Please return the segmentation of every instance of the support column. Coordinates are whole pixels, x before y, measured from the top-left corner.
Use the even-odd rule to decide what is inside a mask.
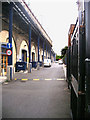
[[[12,60],[13,52],[11,47],[10,51],[11,49],[12,53],[9,57],[8,55],[8,60],[7,73],[7,79],[10,80],[8,81],[13,80],[14,69],[13,68],[13,61]],[[9,43],[13,44],[12,43],[12,35],[13,21],[13,4],[14,3],[10,2],[9,13]]]
[[[9,43],[13,44],[12,43],[12,29],[13,25],[12,27],[13,23],[13,3],[11,1],[9,9]],[[8,57],[8,65],[12,65],[12,55],[11,55],[9,56]],[[12,48],[11,49],[12,51]]]
[[[47,58],[47,43],[46,45],[46,60]]]
[[[29,27],[29,63],[31,63],[31,24]]]
[[[29,25],[29,61],[28,68],[28,72],[31,73],[32,66],[31,59],[31,25]]]
[[[0,84],[0,119],[2,119],[2,84]],[[0,2],[0,16],[1,18],[0,18],[0,32],[2,31],[2,2]],[[1,76],[1,42],[0,42],[0,76]],[[1,41],[1,40],[0,41]]]
[[[0,2],[0,12],[1,16],[0,23],[0,33],[2,30],[2,2]],[[0,77],[1,75],[1,56],[2,58],[1,53],[1,41],[0,44]]]
[[[37,70],[39,70],[40,64],[40,58],[39,53],[39,49],[40,37],[38,35],[38,61],[37,66]]]
[[[39,47],[40,37],[38,35],[38,63],[40,60],[39,56],[40,58],[39,53]]]
[[[78,91],[77,106],[77,116],[78,118],[77,119],[83,120],[85,116],[85,96],[86,92],[85,94],[86,90],[85,92],[85,85],[86,75],[85,71],[86,73],[85,68],[85,60],[86,56],[85,43],[86,42],[85,39],[85,27],[84,29],[85,23],[83,23],[84,21],[82,23],[82,15],[84,14],[80,9],[79,11],[79,34],[78,49],[78,53],[79,51],[78,56],[78,64],[79,62],[78,71]],[[90,47],[88,50],[89,52]],[[82,26],[84,27],[81,27]]]
[[[50,60],[50,46],[49,48],[49,53],[48,56]]]
[[[51,46],[50,48],[50,60],[51,58]]]
[[[0,77],[1,75],[1,56],[2,58],[1,53],[1,42],[0,45]]]
[[[43,60],[42,65],[44,68],[44,51],[45,39],[43,42]]]
[[[43,63],[44,61],[44,50],[45,40],[43,43]]]

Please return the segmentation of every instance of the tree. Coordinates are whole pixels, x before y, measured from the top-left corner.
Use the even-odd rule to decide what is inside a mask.
[[[61,55],[64,57],[68,48],[68,46],[65,46],[61,51]]]
[[[65,46],[61,51],[61,53],[63,57],[62,59],[64,64],[68,63],[67,62],[66,57],[66,52],[68,48],[68,46]]]
[[[58,55],[56,55],[56,60],[58,60],[62,58]]]

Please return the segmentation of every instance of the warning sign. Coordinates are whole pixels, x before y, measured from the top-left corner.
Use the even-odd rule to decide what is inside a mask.
[[[6,53],[9,57],[12,53],[12,51],[11,50],[7,50]]]

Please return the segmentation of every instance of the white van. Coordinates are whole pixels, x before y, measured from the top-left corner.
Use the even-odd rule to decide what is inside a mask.
[[[44,59],[44,66],[51,66],[51,59]]]

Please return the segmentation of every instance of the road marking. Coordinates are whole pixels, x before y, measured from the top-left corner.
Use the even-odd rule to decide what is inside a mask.
[[[51,79],[44,79],[47,80],[53,80]]]
[[[56,79],[59,80],[64,80],[66,79],[58,78],[60,79]]]
[[[21,81],[27,81],[29,79],[21,79]]]
[[[40,79],[34,79],[32,80],[36,80],[36,81]]]
[[[25,81],[29,80],[33,81],[32,80],[36,81],[41,80],[41,81],[44,80],[48,80],[46,81],[53,80],[59,80],[57,81],[61,80],[62,81],[66,79],[62,78],[58,78],[48,79],[42,79],[44,78],[40,79],[19,79],[15,78],[14,80],[16,81],[17,80]]]

